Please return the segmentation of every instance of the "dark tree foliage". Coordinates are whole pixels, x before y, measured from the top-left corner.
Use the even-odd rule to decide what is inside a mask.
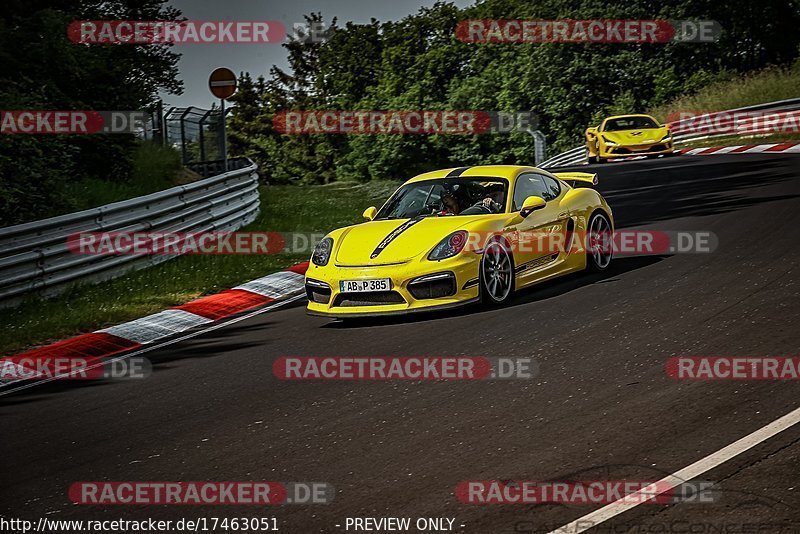
[[[272,130],[272,116],[281,110],[320,109],[535,111],[553,152],[577,145],[588,123],[612,109],[639,111],[694,91],[722,74],[730,77],[767,66],[785,64],[797,58],[800,39],[800,5],[797,0],[727,0],[631,0],[619,3],[596,0],[483,0],[464,10],[443,1],[396,22],[340,26],[326,43],[288,43],[289,72],[276,69],[256,83],[244,74],[232,134],[234,148],[262,163],[262,169],[277,181],[327,182],[334,179],[406,178],[418,172],[444,166],[484,163],[531,163],[534,140],[526,133],[469,136],[381,135],[286,136]],[[470,19],[625,19],[716,20],[724,30],[717,43],[615,44],[471,44],[455,39],[457,21]],[[319,13],[308,20],[320,21]]]
[[[182,88],[177,69],[178,55],[170,51],[169,46],[83,45],[74,43],[67,38],[67,25],[76,20],[130,19],[135,20],[163,20],[180,18],[180,12],[166,5],[166,0],[4,0],[0,15],[0,110],[147,110],[155,103],[159,89],[180,95]],[[1,135],[0,140],[0,226],[36,218],[58,206],[61,211],[68,208],[62,189],[71,179],[94,178],[122,181],[128,179],[136,140],[128,135],[59,136],[55,135]]]

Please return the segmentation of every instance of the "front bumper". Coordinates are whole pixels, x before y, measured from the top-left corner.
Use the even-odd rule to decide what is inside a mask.
[[[439,261],[416,260],[394,265],[352,266],[331,265],[321,267],[311,264],[306,274],[306,289],[309,300],[307,309],[309,314],[338,318],[407,314],[419,311],[431,311],[451,308],[475,302],[479,298],[478,278],[480,255],[472,252],[463,252],[454,257]],[[392,281],[389,291],[366,293],[348,293],[340,291],[340,281],[388,278]]]
[[[667,142],[643,145],[625,145],[605,146],[600,157],[609,158],[617,158],[647,155],[659,155],[672,153],[674,149],[672,141]]]

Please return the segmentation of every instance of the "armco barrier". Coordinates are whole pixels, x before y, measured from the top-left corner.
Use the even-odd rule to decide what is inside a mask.
[[[770,133],[769,129],[757,121],[749,120],[736,120],[731,116],[736,113],[749,112],[769,112],[777,117],[785,118],[791,116],[800,124],[800,98],[789,99],[705,114],[667,123],[673,132],[674,143],[679,145],[692,141],[735,136],[750,136]],[[567,151],[547,160],[539,165],[540,168],[549,168],[580,164],[586,160],[586,150],[584,145]],[[686,127],[693,122],[706,119],[712,122],[719,128],[725,129],[724,133],[708,133],[691,131]]]
[[[258,214],[260,205],[257,165],[245,157],[229,160],[229,171],[196,182],[155,193],[83,211],[0,229],[0,306],[12,305],[33,291],[46,295],[56,294],[76,283],[91,283],[111,279],[131,270],[144,268],[172,258],[166,255],[141,256],[131,255],[75,255],[67,249],[67,236],[81,232],[128,231],[178,232],[233,231],[253,221]]]

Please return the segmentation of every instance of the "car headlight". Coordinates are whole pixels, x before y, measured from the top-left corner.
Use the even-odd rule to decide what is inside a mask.
[[[463,250],[467,242],[468,232],[463,230],[459,230],[447,236],[432,250],[428,256],[428,260],[436,261],[448,258],[454,256]]]
[[[328,264],[333,245],[333,239],[329,237],[324,237],[315,247],[311,259],[314,264],[318,266],[324,266]]]
[[[616,146],[618,143],[615,142],[610,140],[604,136],[602,136],[603,139],[606,144],[610,146]]]
[[[671,132],[668,132],[661,140],[660,142],[668,141],[671,140],[672,136]]]

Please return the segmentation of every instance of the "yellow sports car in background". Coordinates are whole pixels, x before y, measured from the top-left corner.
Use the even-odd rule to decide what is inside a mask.
[[[653,117],[646,115],[624,115],[606,118],[598,127],[588,128],[585,133],[588,163],[602,163],[611,158],[616,158],[643,155],[654,157],[661,155],[671,155],[674,149],[672,135],[668,126],[659,124]]]
[[[466,167],[429,172],[410,179],[398,189],[379,210],[372,206],[364,211],[365,222],[333,231],[316,245],[305,277],[309,314],[343,318],[438,310],[478,301],[493,304],[504,303],[516,290],[572,271],[608,269],[612,256],[613,216],[608,204],[597,191],[589,187],[574,187],[576,183],[597,184],[596,175],[584,173],[551,173],[534,167],[501,165]]]

